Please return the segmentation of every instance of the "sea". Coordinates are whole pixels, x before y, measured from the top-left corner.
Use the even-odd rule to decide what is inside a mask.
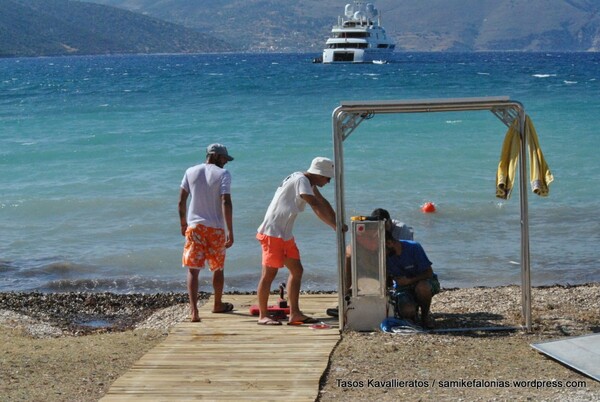
[[[244,54],[126,55],[0,59],[0,291],[153,293],[186,291],[186,271],[181,266],[182,239],[176,205],[184,169],[204,161],[206,145],[216,142],[226,145],[235,159],[225,167],[231,172],[235,243],[227,252],[225,292],[255,291],[261,272],[261,250],[254,236],[276,188],[289,173],[306,170],[314,156],[333,157],[332,112],[344,101],[401,100],[504,96],[522,103],[536,128],[541,148],[554,177],[548,197],[537,197],[528,187],[531,275],[533,286],[600,282],[600,53],[397,53],[384,64],[314,64],[315,54]],[[345,215],[368,215],[374,208],[383,208],[413,228],[444,288],[520,284],[520,206],[518,185],[510,200],[495,198],[495,174],[507,127],[489,111],[375,115],[361,123],[344,142]],[[338,290],[336,234],[308,208],[298,217],[294,231],[304,267],[303,291]],[[201,290],[211,292],[210,272],[200,273]],[[335,207],[334,183],[321,189]],[[427,202],[435,203],[435,213],[423,213],[420,207]],[[286,280],[287,270],[282,270],[273,285]]]

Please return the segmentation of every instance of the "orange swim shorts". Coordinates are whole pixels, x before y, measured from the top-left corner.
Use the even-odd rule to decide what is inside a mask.
[[[190,268],[204,268],[206,260],[209,262],[210,271],[223,270],[225,261],[226,250],[225,243],[226,241],[224,229],[214,228],[197,224],[188,227],[185,234],[185,243],[183,252],[182,263],[183,267]]]
[[[274,268],[279,268],[284,267],[284,262],[286,258],[290,258],[300,260],[300,254],[296,244],[294,238],[287,240],[258,233],[256,236],[260,243],[262,248],[262,264],[267,267]]]

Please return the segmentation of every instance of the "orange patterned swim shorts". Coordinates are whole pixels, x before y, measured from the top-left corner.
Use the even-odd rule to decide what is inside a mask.
[[[205,262],[209,261],[209,267],[211,271],[222,270],[224,267],[226,251],[225,243],[226,241],[224,229],[214,228],[197,224],[188,227],[185,234],[186,239],[183,252],[182,263],[183,267],[200,269],[205,267]]]
[[[300,254],[294,238],[287,240],[258,233],[256,236],[260,243],[262,248],[262,264],[267,267],[274,268],[280,268],[284,267],[285,258],[290,258],[300,260]]]

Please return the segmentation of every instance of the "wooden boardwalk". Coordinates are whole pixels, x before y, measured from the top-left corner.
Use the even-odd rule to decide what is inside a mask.
[[[249,315],[249,307],[256,302],[256,296],[238,295],[225,295],[224,300],[235,304],[234,312],[226,314],[211,314],[212,299],[200,308],[201,323],[183,322],[174,327],[164,341],[146,354],[126,373],[115,381],[102,401],[170,401],[203,400],[257,400],[314,401],[318,395],[320,379],[328,365],[330,354],[340,338],[337,319],[326,316],[325,309],[337,305],[337,295],[301,295],[300,304],[305,314],[312,316],[331,326],[327,329],[312,329],[308,324],[300,326],[275,326],[257,326],[257,317]],[[273,294],[269,303],[274,305],[278,297]]]

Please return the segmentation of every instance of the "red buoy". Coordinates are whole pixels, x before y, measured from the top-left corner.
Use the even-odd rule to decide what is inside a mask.
[[[425,202],[421,207],[421,209],[423,213],[432,213],[436,211],[436,209],[434,203],[430,202]]]

